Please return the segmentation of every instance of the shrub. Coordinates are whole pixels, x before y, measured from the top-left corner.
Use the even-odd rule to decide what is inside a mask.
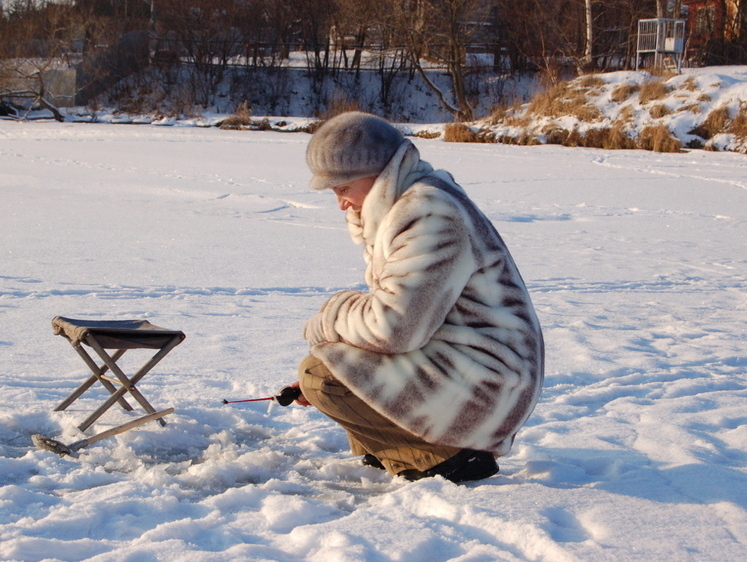
[[[639,97],[640,103],[644,104],[653,101],[659,100],[663,98],[671,91],[670,87],[660,80],[649,80],[641,86]]]
[[[650,115],[654,119],[658,119],[666,116],[671,114],[672,110],[664,104],[658,104],[653,106],[649,110]]]
[[[664,78],[668,79],[676,76],[676,73],[669,69],[664,66],[656,66],[658,67],[646,68],[647,72],[653,77]]]
[[[616,121],[623,124],[630,122],[634,120],[636,116],[636,111],[632,106],[628,105],[628,106],[623,107]]]
[[[219,128],[225,130],[242,130],[252,126],[251,111],[251,107],[248,101],[244,100],[238,107],[234,115],[228,117],[219,124]]]
[[[603,115],[599,108],[591,104],[584,104],[573,108],[571,114],[583,122],[593,122],[602,119]]]
[[[743,139],[747,138],[747,104],[742,104],[737,114],[728,127],[728,132],[738,137]]]
[[[574,147],[602,148],[607,149],[632,149],[637,147],[636,142],[624,131],[624,123],[618,122],[609,127],[592,128],[583,133],[576,129],[570,130],[564,129],[554,124],[546,127],[542,132],[546,143]]]
[[[562,83],[549,88],[536,95],[531,101],[527,110],[528,114],[553,117],[556,116],[557,109],[563,96],[567,87],[566,83]]]
[[[687,112],[695,114],[700,114],[702,111],[702,107],[697,103],[693,103],[681,106],[678,111],[681,112]]]
[[[357,100],[351,100],[346,95],[336,92],[331,102],[328,106],[327,109],[320,117],[321,121],[326,121],[342,113],[353,111],[362,111],[360,104]]]
[[[679,152],[682,148],[682,143],[674,137],[666,126],[662,125],[644,127],[638,138],[637,147],[646,150],[651,150],[657,152]]]
[[[636,143],[625,131],[623,122],[617,121],[610,127],[601,130],[601,134],[599,138],[600,148],[611,149],[632,149],[636,148]]]
[[[542,132],[545,137],[545,141],[547,144],[562,145],[567,145],[569,134],[567,130],[561,128],[555,124],[546,126]]]
[[[523,132],[520,136],[516,137],[509,135],[503,135],[495,138],[495,142],[512,145],[537,145],[541,144],[534,134],[530,134],[532,133]]]
[[[639,91],[640,91],[641,87],[640,85],[635,83],[629,84],[622,84],[616,87],[611,94],[611,100],[615,103],[620,103],[628,99],[633,95]]]
[[[717,134],[725,130],[730,120],[730,115],[728,107],[724,106],[721,106],[708,114],[702,123],[691,130],[690,134],[696,135],[706,139],[710,139]]]
[[[434,132],[425,130],[421,130],[414,133],[413,136],[418,138],[429,139],[433,139],[441,137],[441,133]]]
[[[300,130],[312,134],[328,120],[340,114],[351,111],[363,111],[358,101],[348,99],[345,95],[341,95],[338,91],[335,95],[325,111],[321,114],[317,116],[317,120],[310,123],[305,127]]]
[[[588,75],[582,77],[576,81],[576,85],[581,88],[589,89],[602,88],[605,84],[603,79],[597,75]]]
[[[506,118],[505,125],[518,128],[525,128],[530,126],[532,122],[531,118],[527,116],[517,116],[513,117]]]
[[[494,135],[488,131],[480,130],[476,131],[462,123],[451,123],[446,125],[444,131],[443,140],[446,142],[481,143],[490,143],[495,142]]]
[[[569,132],[566,139],[565,146],[572,147],[582,147],[586,146],[586,136],[575,128]]]
[[[591,122],[601,119],[602,115],[597,107],[588,103],[585,91],[577,88],[570,87],[568,83],[561,83],[536,96],[531,102],[527,110],[527,114],[532,115],[550,117],[572,116],[584,122]]]
[[[699,88],[697,84],[697,83],[693,77],[688,77],[683,83],[681,87],[681,89],[691,91],[697,91]]]
[[[486,121],[490,125],[496,125],[508,119],[509,115],[509,108],[502,106],[498,106],[493,109],[491,114]]]

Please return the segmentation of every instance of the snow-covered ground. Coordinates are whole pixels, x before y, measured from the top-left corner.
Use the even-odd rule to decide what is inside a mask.
[[[498,137],[503,139],[524,137],[540,143],[554,142],[548,138],[558,131],[574,132],[583,137],[596,131],[619,130],[630,140],[637,141],[645,129],[661,127],[684,146],[747,153],[747,66],[717,66],[700,68],[686,68],[679,74],[658,76],[642,71],[624,71],[581,76],[550,91],[551,95],[540,94],[538,98],[542,103],[525,104],[510,111],[502,118],[492,117],[482,124]],[[614,144],[601,144],[597,134],[597,142],[580,146],[614,146]]]
[[[537,409],[494,478],[459,486],[439,478],[409,483],[364,466],[347,454],[344,432],[311,408],[277,406],[268,414],[265,402],[224,406],[221,400],[268,396],[295,378],[295,367],[307,351],[300,334],[303,323],[334,291],[362,284],[361,250],[352,244],[330,193],[309,192],[303,154],[309,135],[172,127],[0,122],[0,560],[190,561],[261,560],[373,561],[614,560],[747,560],[747,358],[745,354],[747,243],[747,160],[740,154],[697,151],[678,154],[496,145],[458,145],[415,139],[427,160],[449,170],[488,214],[509,245],[531,291],[545,331],[548,353],[546,388]],[[75,427],[104,398],[104,388],[92,390],[63,413],[51,410],[83,380],[87,370],[67,341],[52,334],[50,320],[57,315],[91,319],[147,319],[162,327],[184,330],[188,337],[140,385],[157,408],[175,407],[166,427],[153,423],[94,444],[72,459],[34,448],[30,437],[38,433],[72,444],[83,437]],[[100,431],[136,416],[113,407],[91,430]],[[143,357],[134,350],[125,365],[139,365]]]

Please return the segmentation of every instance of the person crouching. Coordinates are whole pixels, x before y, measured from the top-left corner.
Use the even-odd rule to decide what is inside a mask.
[[[366,113],[348,111],[329,120],[316,131],[307,147],[306,160],[313,175],[310,188],[334,192],[354,242],[364,247],[366,291],[346,290],[333,295],[305,325],[303,334],[311,349],[299,368],[300,405],[313,405],[346,430],[353,455],[363,455],[363,462],[411,480],[440,475],[454,482],[484,479],[499,471],[495,458],[506,454],[538,400],[543,382],[544,348],[540,325],[523,280],[501,236],[448,172],[435,169],[421,158],[417,148],[386,120]]]

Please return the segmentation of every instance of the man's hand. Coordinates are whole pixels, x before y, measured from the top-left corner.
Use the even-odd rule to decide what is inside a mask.
[[[294,401],[298,404],[302,406],[308,406],[312,405],[305,397],[302,392],[297,399]],[[300,391],[300,383],[297,381],[288,385],[292,388],[299,388]]]

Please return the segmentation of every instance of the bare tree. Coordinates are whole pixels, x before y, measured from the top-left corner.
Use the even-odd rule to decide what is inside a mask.
[[[236,24],[240,29],[243,37],[245,57],[249,64],[256,67],[273,67],[280,64],[289,57],[291,50],[297,41],[298,21],[294,4],[283,0],[245,0],[241,6]]]
[[[72,5],[43,1],[32,2],[15,0],[5,4],[0,24],[0,97],[12,100],[30,100],[29,110],[35,106],[39,106],[50,111],[57,120],[64,120],[49,92],[48,83],[51,70],[67,67],[71,41],[70,30],[75,28],[75,13]]]
[[[162,0],[159,6],[158,26],[161,33],[172,36],[176,39],[178,50],[186,55],[186,61],[192,65],[193,72],[189,74],[195,102],[205,107],[209,105],[232,57],[242,52],[243,48],[242,36],[235,23],[240,17],[240,8],[238,0]]]
[[[468,73],[467,56],[467,48],[488,17],[491,4],[480,0],[418,0],[399,4],[395,23],[398,35],[406,47],[411,63],[428,87],[434,92],[442,106],[461,120],[470,121],[474,119],[474,107],[468,91],[466,78]],[[427,70],[429,64],[445,69],[451,80],[451,92],[446,91],[435,82]]]
[[[585,0],[585,13],[586,33],[584,55],[584,64],[587,68],[592,66],[593,62],[594,27],[593,25],[592,0]]]
[[[357,0],[335,0],[336,6],[336,18],[335,25],[337,34],[340,40],[346,67],[360,70],[364,49],[372,31],[377,34],[376,40],[380,43],[382,39],[380,32],[382,20],[387,18],[386,10],[381,9],[388,4],[384,2],[361,2]],[[346,53],[348,46],[353,50],[353,54],[349,61]]]
[[[666,17],[668,0],[656,0],[656,18],[662,18]]]

